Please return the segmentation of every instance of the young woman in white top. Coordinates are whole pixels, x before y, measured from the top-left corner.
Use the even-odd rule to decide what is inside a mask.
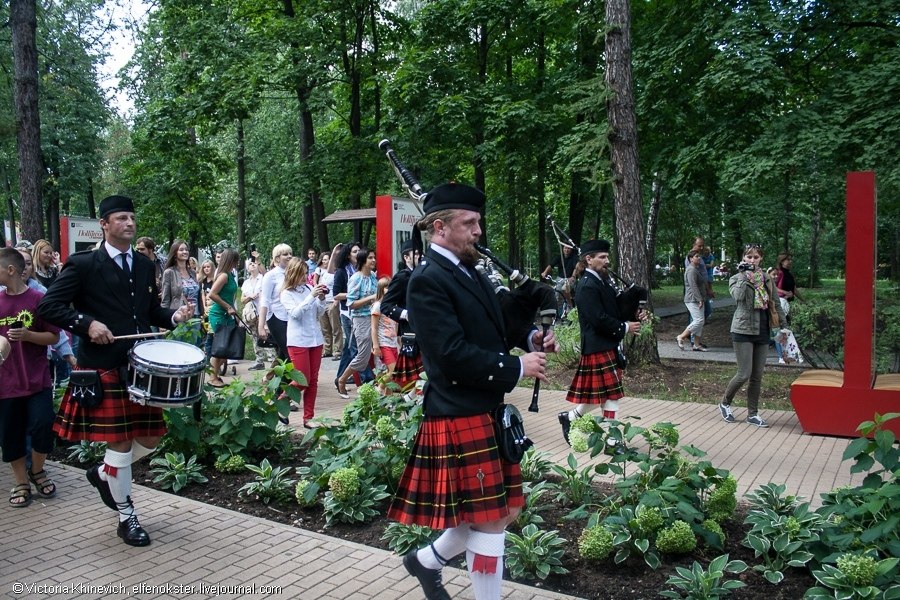
[[[241,287],[241,301],[243,305],[242,314],[245,322],[250,329],[253,335],[256,359],[255,364],[248,370],[264,370],[266,359],[272,360],[270,349],[261,347],[259,343],[258,329],[259,313],[259,298],[262,291],[263,276],[259,271],[259,264],[254,257],[246,261],[245,266],[246,277]]]
[[[285,274],[285,269],[292,257],[292,248],[288,245],[283,243],[277,245],[273,248],[272,257],[273,267],[263,278],[261,294],[258,301],[259,315],[258,332],[259,338],[264,339],[271,335],[276,343],[278,356],[282,360],[289,360],[286,347],[286,333],[288,316],[280,300],[280,292]]]
[[[306,378],[305,387],[293,381],[290,385],[303,391],[303,423],[305,428],[311,428],[310,421],[313,417],[318,386],[318,378],[322,357],[323,337],[318,322],[320,316],[326,311],[325,300],[327,289],[324,284],[310,286],[307,282],[308,265],[303,259],[296,257],[289,261],[281,288],[280,300],[288,316],[287,329],[287,350],[294,368]]]

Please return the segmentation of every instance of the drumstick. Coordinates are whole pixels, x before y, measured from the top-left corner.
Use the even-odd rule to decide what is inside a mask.
[[[131,335],[114,336],[114,340],[116,341],[134,339],[139,339],[151,337],[157,337],[166,335],[170,332],[150,332],[152,333],[130,334]]]

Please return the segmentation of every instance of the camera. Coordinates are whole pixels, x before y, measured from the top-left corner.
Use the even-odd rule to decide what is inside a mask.
[[[255,243],[251,243],[250,246],[250,250],[251,252],[255,252],[256,250],[256,245]]]
[[[742,262],[738,264],[738,271],[741,272],[747,271],[751,271],[755,270],[755,266],[751,264],[746,262]]]

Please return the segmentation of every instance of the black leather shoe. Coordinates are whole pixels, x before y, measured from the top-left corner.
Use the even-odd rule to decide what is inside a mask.
[[[403,564],[409,574],[417,578],[425,594],[426,600],[450,600],[450,596],[443,586],[441,576],[441,569],[429,569],[423,566],[419,561],[417,557],[417,551],[415,550],[403,556]]]
[[[562,432],[564,439],[568,445],[571,445],[569,438],[569,434],[571,426],[571,422],[568,411],[564,411],[559,413],[558,414],[558,419],[562,427]]]
[[[625,454],[627,450],[624,445],[619,443],[614,444],[610,444],[606,443],[604,450],[604,454],[611,456],[620,456]]]
[[[118,511],[117,507],[110,490],[108,482],[102,479],[99,474],[100,465],[96,465],[86,470],[86,478],[98,491],[104,504],[113,510]]]
[[[126,520],[119,523],[117,532],[119,537],[127,544],[133,546],[148,546],[151,542],[148,534],[141,526],[136,515],[132,515]]]

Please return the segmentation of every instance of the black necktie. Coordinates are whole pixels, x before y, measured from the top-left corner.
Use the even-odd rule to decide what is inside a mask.
[[[127,259],[127,253],[121,253],[120,255],[122,268],[127,278],[130,280],[131,277],[130,270]]]

